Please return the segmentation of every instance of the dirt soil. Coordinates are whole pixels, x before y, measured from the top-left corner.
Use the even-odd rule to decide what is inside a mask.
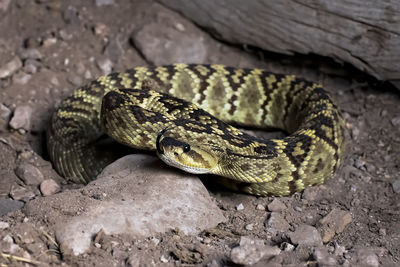
[[[303,265],[396,266],[400,261],[400,92],[389,85],[375,80],[349,66],[314,56],[286,56],[274,55],[246,47],[239,47],[217,41],[204,29],[200,29],[189,20],[153,1],[76,1],[46,0],[28,1],[18,0],[14,1],[0,0],[0,212],[0,263],[10,266],[26,266],[24,260],[38,265],[91,266],[133,266],[182,265],[235,266],[231,252],[240,242],[242,236],[263,240],[264,244],[281,248],[280,255],[259,259],[257,266]],[[207,184],[210,194],[223,212],[227,222],[194,236],[186,236],[176,229],[144,239],[121,235],[106,235],[94,241],[91,250],[79,256],[66,255],[60,251],[52,228],[46,222],[46,218],[30,218],[24,212],[23,205],[35,198],[45,198],[42,188],[35,182],[21,179],[21,162],[29,162],[38,168],[44,178],[52,178],[61,186],[61,190],[69,190],[72,186],[62,181],[53,170],[46,154],[45,131],[52,113],[60,102],[78,86],[105,73],[160,62],[177,62],[166,47],[165,56],[154,48],[155,60],[140,40],[165,39],[171,38],[172,48],[180,43],[179,36],[201,35],[207,49],[202,63],[220,63],[250,67],[262,67],[275,72],[291,72],[308,79],[323,83],[340,107],[349,133],[347,158],[341,170],[325,184],[288,197],[256,197],[232,192]],[[324,246],[300,244],[292,234],[301,225],[315,226],[324,241]],[[167,31],[144,36],[136,33],[150,24]],[[168,31],[170,24],[185,34],[177,35]],[[331,235],[327,234],[323,218],[327,228],[338,225]],[[17,250],[10,250],[9,245],[19,246]],[[339,210],[339,216],[327,216]],[[271,205],[272,200],[279,200],[278,204]],[[14,117],[21,117],[16,121],[12,122]]]

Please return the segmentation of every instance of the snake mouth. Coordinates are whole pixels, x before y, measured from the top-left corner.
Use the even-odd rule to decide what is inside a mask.
[[[156,140],[156,145],[157,153],[160,155],[164,154],[164,152],[161,148],[160,142],[161,140],[162,135],[166,132],[167,129],[166,128],[164,129],[158,133]]]

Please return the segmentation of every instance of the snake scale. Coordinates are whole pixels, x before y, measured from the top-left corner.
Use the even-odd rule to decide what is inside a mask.
[[[337,170],[342,160],[345,146],[343,121],[336,106],[320,85],[290,75],[276,74],[260,69],[243,69],[217,65],[174,64],[156,67],[139,67],[122,72],[103,76],[75,90],[72,95],[64,100],[53,115],[47,135],[48,152],[56,170],[64,177],[75,182],[88,183],[108,164],[117,158],[118,151],[103,148],[95,142],[105,133],[117,142],[134,148],[157,151],[158,156],[166,163],[192,173],[205,173],[216,174],[224,184],[234,189],[256,195],[271,195],[282,196],[301,191],[306,187],[321,184]],[[242,132],[229,124],[259,128],[278,128],[287,132],[288,136],[281,139],[261,139]]]

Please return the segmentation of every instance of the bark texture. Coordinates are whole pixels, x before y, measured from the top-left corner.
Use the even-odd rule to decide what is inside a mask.
[[[357,67],[382,80],[388,80],[400,88],[400,1],[394,0],[377,1],[373,0],[338,0],[334,1],[318,0],[281,0],[277,1],[259,0],[246,1],[240,0],[158,0],[163,4],[180,12],[198,24],[209,29],[220,38],[233,43],[253,45],[269,51],[287,54],[300,53],[304,54],[313,53],[350,63]]]

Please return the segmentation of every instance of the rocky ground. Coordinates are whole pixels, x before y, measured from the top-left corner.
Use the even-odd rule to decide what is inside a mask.
[[[183,265],[232,266],[243,264],[259,266],[339,265],[350,266],[394,266],[400,262],[400,107],[400,93],[388,84],[376,81],[347,65],[312,56],[285,57],[266,53],[247,47],[238,47],[220,42],[182,16],[153,1],[104,0],[90,1],[72,1],[50,0],[22,1],[0,0],[0,263],[9,266],[37,265],[134,266]],[[348,156],[340,172],[326,183],[290,197],[257,197],[230,192],[209,182],[213,177],[198,178],[167,167],[153,155],[138,154],[124,157],[108,167],[96,181],[86,186],[68,184],[53,170],[45,149],[45,131],[51,114],[63,98],[79,85],[102,74],[147,64],[166,64],[175,62],[218,63],[241,67],[262,67],[275,72],[293,73],[311,80],[321,82],[336,100],[345,118],[348,131]]]

